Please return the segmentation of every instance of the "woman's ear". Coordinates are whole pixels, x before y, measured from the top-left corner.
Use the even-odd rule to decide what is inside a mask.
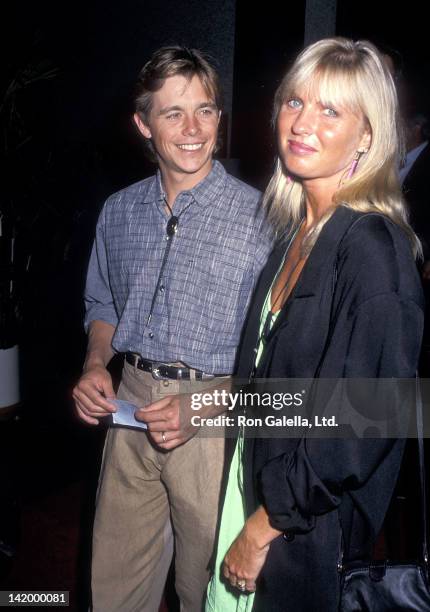
[[[370,126],[366,126],[365,130],[361,139],[360,144],[358,151],[362,153],[367,153],[371,145],[372,139],[372,135],[371,131]]]

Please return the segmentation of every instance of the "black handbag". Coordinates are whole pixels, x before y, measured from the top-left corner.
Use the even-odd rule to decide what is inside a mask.
[[[428,561],[425,473],[423,432],[423,416],[420,386],[417,377],[416,382],[416,411],[420,485],[421,495],[421,508],[423,532],[422,541],[422,560],[417,563],[406,564],[398,563],[380,562],[361,564],[348,567],[343,565],[343,551],[341,551],[338,567],[341,574],[341,584],[339,612],[384,612],[407,611],[430,612],[429,566]]]

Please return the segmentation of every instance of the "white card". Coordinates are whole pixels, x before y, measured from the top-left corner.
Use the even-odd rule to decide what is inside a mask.
[[[119,425],[129,427],[147,429],[146,423],[136,420],[134,414],[138,408],[137,406],[132,403],[128,401],[124,400],[114,399],[116,400],[108,400],[116,406],[117,410],[115,413],[112,413],[112,424]]]

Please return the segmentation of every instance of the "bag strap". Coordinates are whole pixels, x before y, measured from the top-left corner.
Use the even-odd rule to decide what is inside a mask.
[[[416,373],[415,383],[416,393],[416,415],[417,437],[419,461],[419,470],[420,484],[421,502],[422,524],[423,529],[422,548],[422,556],[427,576],[429,575],[428,562],[428,546],[427,523],[427,506],[426,483],[425,458],[424,451],[423,426],[423,408],[421,392],[421,388],[419,380],[418,373]]]

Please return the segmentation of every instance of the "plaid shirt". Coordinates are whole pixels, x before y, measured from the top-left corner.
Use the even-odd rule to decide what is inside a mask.
[[[215,161],[209,175],[191,190],[180,193],[175,200],[174,213],[179,219],[178,230],[174,237],[158,290],[150,323],[147,322],[166,246],[166,225],[170,217],[165,209],[160,174],[132,185],[111,196],[105,204],[98,222],[95,241],[89,265],[85,295],[86,309],[86,326],[95,319],[110,323],[116,328],[112,343],[114,350],[121,352],[132,351],[154,361],[173,362],[179,361],[207,373],[228,374],[232,372],[241,331],[252,291],[272,246],[272,234],[261,209],[259,192],[227,174],[221,164]]]

